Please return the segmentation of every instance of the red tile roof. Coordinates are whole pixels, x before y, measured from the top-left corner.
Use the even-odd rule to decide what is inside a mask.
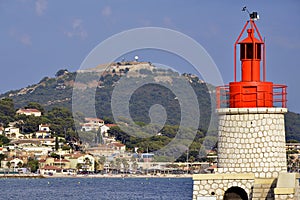
[[[126,145],[119,143],[118,143],[110,143],[113,145],[117,147],[122,147]]]
[[[116,124],[104,124],[108,127],[112,127],[117,126]]]
[[[98,118],[85,118],[85,121],[92,121],[103,122],[103,120]]]
[[[54,166],[46,166],[43,168],[41,169],[50,170],[61,170],[61,168]]]
[[[71,162],[69,160],[65,159],[60,159],[62,160],[58,159],[54,159],[55,164],[56,163],[65,162]]]
[[[35,109],[19,109],[18,112],[41,112],[39,110]]]

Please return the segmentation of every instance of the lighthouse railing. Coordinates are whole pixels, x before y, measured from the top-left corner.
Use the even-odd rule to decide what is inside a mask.
[[[272,92],[273,100],[273,107],[279,107],[286,108],[287,106],[287,87],[286,85],[278,84],[273,84],[273,94]],[[225,86],[220,86],[216,87],[216,106],[218,109],[221,108],[229,108],[231,103],[233,105],[237,104],[235,103],[237,102],[230,102],[230,94],[229,85],[223,85]],[[257,94],[257,91],[256,93],[254,92],[253,94]],[[239,101],[239,99],[234,100],[237,101]],[[249,101],[253,101],[251,98]],[[248,95],[251,93],[247,93]],[[242,101],[246,101],[245,99]]]
[[[225,86],[220,86],[216,87],[216,100],[218,110],[220,108],[228,108],[229,106],[229,85],[223,85]]]
[[[286,108],[287,106],[287,87],[286,85],[278,84],[273,84],[273,101],[274,107],[281,107]]]

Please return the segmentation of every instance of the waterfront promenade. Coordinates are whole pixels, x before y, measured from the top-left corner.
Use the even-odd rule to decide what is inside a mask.
[[[193,175],[191,174],[172,174],[152,175],[148,174],[150,175],[124,174],[97,174],[77,175],[55,174],[50,176],[50,175],[30,174],[0,174],[0,178],[192,178]]]

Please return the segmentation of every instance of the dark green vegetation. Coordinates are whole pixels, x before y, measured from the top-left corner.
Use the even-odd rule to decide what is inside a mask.
[[[100,75],[96,72],[72,73],[65,70],[61,70],[57,72],[55,78],[44,77],[39,83],[20,90],[12,91],[6,93],[0,96],[0,122],[6,127],[9,121],[19,120],[23,120],[23,123],[18,125],[24,133],[35,132],[39,123],[47,123],[51,124],[51,128],[57,135],[69,138],[79,137],[75,126],[84,121],[84,117],[90,117],[90,104],[93,99],[89,98],[91,94],[95,94],[95,103],[93,109],[95,108],[97,117],[104,119],[107,123],[113,123],[114,121],[111,109],[111,97],[114,89],[121,79],[121,75],[131,70],[129,68],[122,72],[111,72]],[[166,111],[167,117],[165,126],[159,130],[160,134],[145,138],[138,138],[128,135],[117,127],[113,128],[110,132],[112,135],[116,136],[118,140],[125,143],[128,149],[132,149],[137,146],[140,147],[140,151],[154,151],[167,144],[174,138],[178,130],[178,126],[181,116],[181,109],[179,101],[170,89],[159,84],[151,83],[138,88],[131,96],[129,104],[131,116],[137,125],[142,127],[148,124],[150,120],[148,113],[151,106],[158,104],[162,105]],[[183,78],[187,80],[197,96],[201,115],[198,130],[195,138],[192,144],[189,148],[190,159],[199,160],[199,151],[203,151],[203,145],[204,137],[207,135],[204,146],[212,148],[216,141],[216,121],[213,121],[210,132],[206,133],[210,122],[210,115],[214,116],[214,109],[215,99],[211,100],[210,95],[213,91],[214,87],[201,81],[197,77],[187,74],[179,75],[171,71],[162,71],[156,70],[140,69],[139,75],[147,75],[149,80],[155,80],[151,75],[158,73],[163,77],[171,76],[173,80],[179,79]],[[287,140],[294,139],[300,141],[300,115],[289,111],[286,115],[286,136]],[[38,118],[21,116],[15,116],[15,110],[22,107],[37,108],[43,112],[43,116]],[[72,92],[79,94],[79,106],[73,109],[75,123],[72,119]],[[133,84],[145,79],[138,76],[130,78]],[[72,91],[76,77],[76,89]]]
[[[286,138],[287,142],[289,140],[293,140],[300,141],[300,114],[299,114],[292,112],[288,112],[285,116],[285,122]]]
[[[14,119],[15,113],[14,104],[12,99],[5,98],[0,100],[0,122],[5,126]]]
[[[30,102],[26,107],[34,108],[38,108],[39,110],[44,111],[43,115],[39,117],[22,115],[15,114],[15,108],[14,104],[12,100],[7,98],[3,98],[5,99],[0,100],[0,107],[2,108],[0,111],[0,116],[5,116],[0,118],[0,122],[4,127],[8,127],[8,122],[15,122],[15,126],[20,129],[23,134],[27,134],[37,132],[40,124],[50,124],[50,129],[52,130],[53,136],[57,136],[64,137],[69,140],[77,137],[75,130],[74,120],[73,119],[72,114],[69,109],[62,107],[55,107],[50,110],[46,112],[43,107],[39,104],[34,102]],[[4,144],[8,143],[4,136],[0,135],[0,144]],[[6,115],[8,112],[10,115]]]

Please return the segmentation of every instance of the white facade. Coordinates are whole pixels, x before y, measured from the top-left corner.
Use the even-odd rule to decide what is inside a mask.
[[[28,116],[31,115],[35,115],[33,116],[37,117],[41,116],[41,112],[39,110],[35,109],[20,109],[15,113],[19,114],[23,114]]]
[[[96,118],[85,118],[85,124],[84,122],[81,126],[81,131],[98,131],[98,129],[104,125],[104,121],[102,119]]]
[[[82,165],[82,169],[83,167],[86,171],[90,171],[93,172],[95,168],[95,158],[93,156],[89,155],[85,155],[78,157],[77,162],[78,163]]]

